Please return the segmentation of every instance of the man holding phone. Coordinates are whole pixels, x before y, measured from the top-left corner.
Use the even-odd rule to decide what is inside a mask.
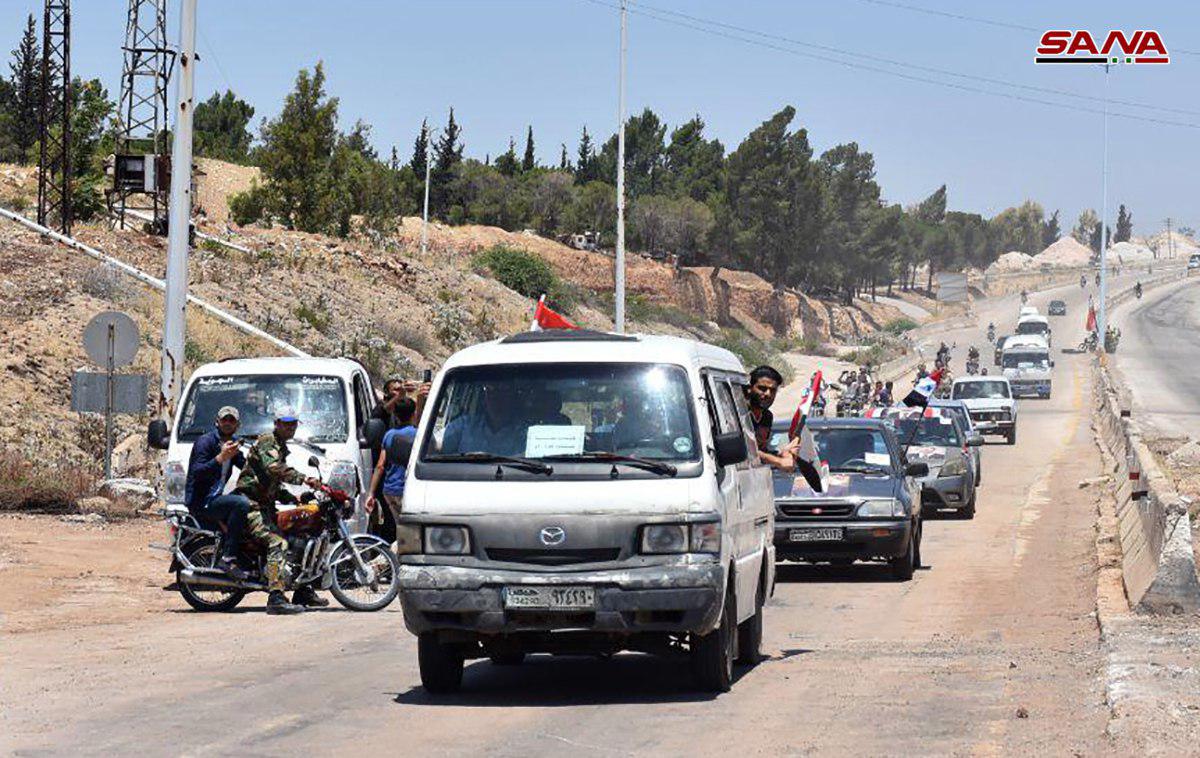
[[[235,493],[227,495],[222,494],[234,466],[245,468],[246,461],[234,436],[240,425],[240,411],[234,406],[225,406],[218,410],[215,427],[199,438],[193,446],[190,455],[185,488],[185,505],[193,515],[224,523],[226,531],[222,543],[222,553],[217,566],[236,579],[245,579],[246,573],[235,564],[251,503],[245,496]]]

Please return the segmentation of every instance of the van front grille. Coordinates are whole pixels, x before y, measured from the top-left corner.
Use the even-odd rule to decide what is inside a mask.
[[[555,566],[614,561],[620,556],[620,548],[557,549],[486,548],[488,559],[497,561],[548,566]]]

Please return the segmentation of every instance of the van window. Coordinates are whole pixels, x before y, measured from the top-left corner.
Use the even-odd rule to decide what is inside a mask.
[[[748,461],[751,466],[762,465],[758,455],[758,446],[755,428],[746,396],[747,385],[730,382],[733,397],[747,442],[748,456]]]
[[[446,461],[446,457],[478,453],[535,458],[585,458],[587,453],[613,453],[660,460],[699,460],[700,446],[688,377],[682,367],[662,364],[630,363],[562,363],[554,364],[510,364],[464,367],[448,371],[436,397],[429,431],[422,447],[421,461]]]
[[[1019,334],[1026,335],[1040,335],[1049,333],[1050,330],[1048,324],[1038,321],[1028,321],[1018,324],[1016,332]]]
[[[373,407],[373,401],[367,388],[367,384],[362,374],[356,373],[353,380],[353,389],[357,411],[356,427],[360,427],[370,418],[370,414]]]
[[[1010,398],[1008,382],[995,380],[981,381],[957,382],[953,384],[952,398],[957,399],[1006,399]]]
[[[295,411],[300,420],[295,439],[319,443],[346,442],[349,427],[344,382],[339,377],[314,375],[245,375],[204,377],[194,380],[180,414],[178,437],[184,441],[193,441],[212,428],[218,409],[227,405],[238,408],[241,422],[238,436],[257,436],[273,430],[275,412],[285,408]]]
[[[1043,350],[1039,351],[1035,350],[1025,351],[1018,349],[1005,351],[1002,356],[1002,368],[1011,368],[1029,367],[1047,369],[1049,368],[1049,356],[1047,351]]]

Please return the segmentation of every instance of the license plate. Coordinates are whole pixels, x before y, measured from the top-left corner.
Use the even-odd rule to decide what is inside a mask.
[[[841,541],[845,535],[842,528],[798,528],[789,530],[789,541],[794,542]]]
[[[507,586],[504,593],[505,607],[516,609],[561,610],[592,610],[595,605],[595,591],[593,587],[579,586],[548,587],[544,586]]]

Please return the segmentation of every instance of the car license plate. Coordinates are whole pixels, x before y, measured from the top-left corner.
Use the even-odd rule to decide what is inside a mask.
[[[595,605],[595,591],[593,587],[581,586],[568,586],[558,587],[517,585],[506,587],[504,593],[505,607],[515,609],[558,610],[592,610]]]
[[[789,530],[789,541],[796,542],[841,541],[845,535],[842,528],[795,528]]]

